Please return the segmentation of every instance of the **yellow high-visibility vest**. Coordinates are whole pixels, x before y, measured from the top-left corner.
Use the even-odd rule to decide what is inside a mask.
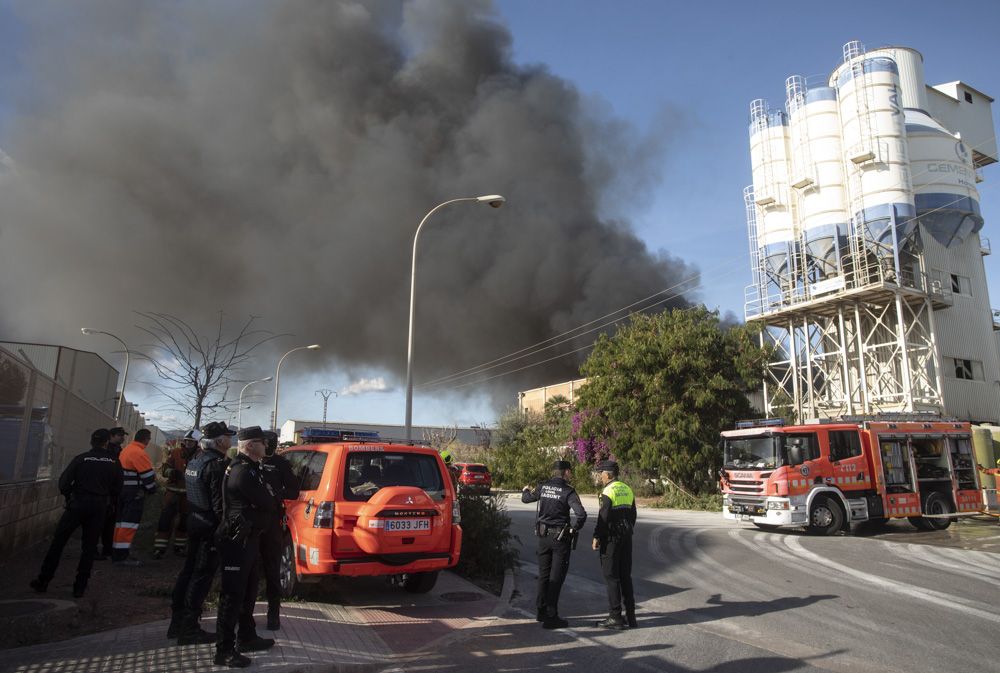
[[[634,494],[631,488],[625,483],[616,480],[608,484],[601,493],[610,500],[612,509],[630,509],[635,501]]]

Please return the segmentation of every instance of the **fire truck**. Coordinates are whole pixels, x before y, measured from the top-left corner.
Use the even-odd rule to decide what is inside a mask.
[[[955,516],[982,510],[982,499],[972,444],[970,423],[921,414],[886,414],[877,416],[850,416],[790,426],[777,419],[739,422],[736,429],[722,432],[724,464],[721,474],[724,518],[750,522],[766,531],[784,527],[803,527],[815,534],[830,535],[859,522],[883,522],[906,517],[915,527],[924,530],[945,530]]]

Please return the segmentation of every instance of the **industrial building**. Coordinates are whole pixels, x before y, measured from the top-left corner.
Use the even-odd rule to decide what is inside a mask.
[[[799,419],[892,411],[935,411],[978,422],[1000,422],[1000,355],[983,262],[991,247],[980,234],[984,221],[977,190],[982,168],[998,160],[991,110],[992,98],[961,81],[926,86],[922,54],[904,46],[868,50],[857,41],[843,47],[842,61],[827,78],[788,77],[784,107],[772,110],[764,99],[751,102],[749,134],[753,184],[744,190],[751,253],[752,283],[746,289],[745,318],[763,326],[762,341],[776,349],[764,381],[765,409],[769,415],[793,415]]]

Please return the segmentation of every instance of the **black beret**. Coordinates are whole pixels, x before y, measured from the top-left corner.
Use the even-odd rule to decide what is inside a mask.
[[[558,470],[563,471],[572,469],[572,465],[568,461],[562,460],[557,460],[553,463],[552,468],[554,470]]]
[[[238,441],[244,441],[258,439],[266,440],[266,436],[265,433],[260,426],[249,426],[239,430],[238,437]]]
[[[599,472],[603,472],[618,473],[619,469],[618,463],[612,460],[605,460],[598,462],[595,466],[595,471]]]
[[[94,431],[91,436],[90,440],[92,444],[96,444],[105,442],[109,441],[111,434],[109,430],[101,428]]]

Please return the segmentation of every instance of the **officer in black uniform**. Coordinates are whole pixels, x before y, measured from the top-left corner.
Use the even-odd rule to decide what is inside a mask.
[[[620,631],[627,625],[633,629],[638,626],[635,614],[635,600],[631,575],[632,555],[632,538],[637,516],[634,494],[629,486],[619,480],[619,466],[615,461],[607,460],[596,464],[595,469],[603,489],[599,497],[599,511],[592,546],[595,551],[599,551],[602,571],[606,583],[609,605],[609,617],[598,622],[597,626]],[[624,601],[626,619],[622,618],[622,605]]]
[[[275,496],[261,474],[260,461],[266,454],[266,437],[260,426],[250,426],[239,431],[239,452],[227,469],[223,484],[223,517],[217,533],[222,569],[221,593],[218,613],[215,664],[242,668],[252,663],[242,652],[265,650],[273,646],[274,640],[260,637],[257,633],[253,613],[258,587],[259,540],[272,514]]]
[[[297,499],[300,491],[300,479],[295,475],[291,466],[287,459],[276,453],[278,442],[278,434],[272,431],[264,431],[267,442],[265,457],[261,460],[261,468],[264,479],[276,496],[274,509],[268,518],[268,524],[260,538],[261,560],[265,578],[266,594],[268,602],[267,630],[280,630],[280,608],[282,592],[280,581],[280,562],[286,527],[284,501]]]
[[[54,538],[43,561],[38,577],[29,583],[36,592],[45,592],[55,573],[65,546],[76,529],[83,526],[81,555],[73,588],[73,597],[83,597],[89,579],[99,537],[111,502],[117,499],[123,484],[123,473],[120,464],[107,450],[110,433],[105,429],[98,429],[92,433],[90,441],[91,449],[74,457],[61,475],[59,481],[59,490],[66,499],[65,509],[57,525]]]
[[[114,531],[117,520],[117,498],[109,504],[107,513],[100,536],[102,547],[101,553],[95,555],[95,560],[108,560],[112,556]],[[106,451],[117,461],[122,450],[122,444],[128,434],[123,427],[114,427],[109,430],[110,436]]]
[[[172,616],[167,635],[169,639],[177,636],[179,646],[215,642],[215,634],[204,631],[199,624],[204,601],[210,590],[219,561],[215,538],[216,529],[223,516],[222,484],[228,461],[225,456],[235,433],[223,422],[210,422],[202,428],[201,449],[187,464],[184,477],[188,508],[188,553],[183,567],[177,578],[172,595]]]
[[[572,540],[588,518],[578,495],[569,483],[572,473],[572,466],[568,461],[558,460],[552,465],[552,478],[539,484],[535,489],[525,486],[522,493],[522,503],[539,502],[535,525],[535,532],[538,539],[537,552],[539,569],[536,600],[537,618],[547,630],[567,627],[569,622],[558,615],[558,602],[560,593],[569,565]],[[571,509],[576,518],[571,526],[570,517]]]

